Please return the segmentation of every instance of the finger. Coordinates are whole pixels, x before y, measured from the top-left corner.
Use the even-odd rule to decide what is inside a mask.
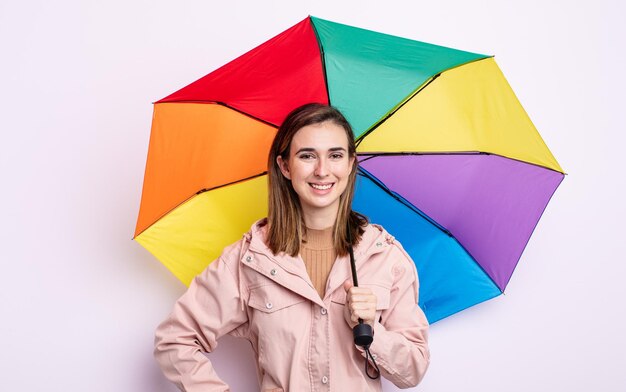
[[[375,313],[376,309],[375,305],[369,304],[351,304],[349,309],[351,313],[357,313],[361,314],[364,313]]]
[[[351,312],[350,317],[351,315],[351,320],[354,322],[358,322],[358,319],[362,319],[366,322],[370,322],[374,320],[375,318],[375,310],[356,310],[358,311]]]
[[[367,288],[355,287],[353,287],[348,290],[348,292],[349,294],[354,295],[363,295],[367,296],[374,295],[371,289]]]
[[[348,294],[347,298],[347,302],[350,303],[354,302],[363,303],[369,303],[376,304],[377,302],[377,298],[376,296],[371,294],[365,295],[350,295]]]
[[[346,292],[348,292],[353,286],[352,282],[350,280],[346,280],[343,284],[343,287]]]
[[[376,302],[377,297],[375,295],[366,293],[364,294],[353,294],[349,295],[349,298],[354,302]]]

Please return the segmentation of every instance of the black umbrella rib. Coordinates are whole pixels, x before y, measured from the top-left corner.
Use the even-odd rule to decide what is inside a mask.
[[[490,153],[475,151],[469,151],[465,152],[381,152],[371,153],[365,152],[357,153],[357,156],[365,156],[367,157],[359,161],[359,164],[367,161],[374,158],[384,156],[413,156],[436,155],[495,155]]]
[[[454,152],[450,151],[451,152],[361,152],[357,153],[357,156],[364,156],[368,157],[359,161],[359,163],[364,162],[377,157],[386,156],[405,156],[438,155],[491,155],[533,166],[565,175],[568,174],[546,166],[499,154],[490,152],[478,151],[458,151]]]
[[[534,233],[540,220],[544,213],[549,203],[552,198],[567,174],[562,172],[563,176],[560,180],[558,184],[557,184],[545,205],[539,217],[534,226],[530,236],[529,236],[523,249],[516,261],[512,272],[503,286],[505,288],[507,287],[512,277],[527,246],[530,241],[530,239]],[[504,291],[502,290],[502,291],[504,295]]]
[[[133,237],[133,239],[140,235],[145,231],[151,227],[152,225],[171,212],[194,197],[208,191],[214,190],[249,180],[260,177],[267,174],[267,171],[261,173],[228,183],[224,184],[211,188],[205,188],[200,190],[188,197],[184,200],[172,208],[160,215],[154,222],[144,229],[139,233]]]
[[[384,191],[396,200],[422,217],[432,224],[455,241],[458,245],[475,263],[485,274],[500,291],[503,295],[504,292],[476,259],[460,242],[449,230],[442,226],[420,210],[407,200],[397,193],[392,191],[373,175],[360,167],[358,172],[364,177],[372,181]]]
[[[153,104],[174,103],[187,103],[210,104],[214,104],[226,107],[239,113],[247,117],[265,124],[270,126],[274,128],[278,128],[278,125],[272,123],[267,121],[245,112],[239,109],[220,101],[205,101],[183,100],[172,100],[174,101],[159,102]]]
[[[441,74],[440,72],[429,79],[427,82],[423,84],[416,90],[403,102],[395,108],[390,112],[385,115],[382,119],[375,124],[362,135],[358,138],[356,142],[356,146],[358,147],[361,141],[375,130],[382,124],[390,117],[394,114],[420,92],[437,79]]]
[[[445,69],[431,77],[428,81],[417,88],[417,90],[408,96],[408,98],[397,107],[390,112],[368,130],[364,134],[360,136],[356,142],[357,146],[359,145],[362,140],[376,129],[383,123],[391,116],[407,103],[416,95],[437,79],[441,74],[465,65],[476,62],[486,60],[495,56],[485,56],[487,57],[478,58],[464,63],[458,64],[449,68]]]
[[[239,183],[257,178],[265,175],[269,172],[265,171],[264,172],[257,174],[228,183],[216,186],[216,187],[202,189],[196,192],[195,195],[198,195],[202,193],[218,189]]]
[[[329,105],[332,105],[330,98],[330,92],[327,77],[327,73],[325,65],[325,54],[324,49],[321,43],[321,39],[315,26],[311,19],[311,16],[309,16],[310,23],[316,37],[316,41],[318,45],[321,60],[322,72],[323,76]]]
[[[399,194],[391,190],[381,181],[373,175],[363,168],[359,167],[359,174],[373,182],[386,193],[396,200],[410,209],[432,224],[450,237],[454,237],[450,231],[435,221],[422,211]]]
[[[488,152],[478,151],[446,151],[448,152],[440,151],[433,152],[413,151],[402,151],[398,152],[374,152],[370,153],[366,152],[361,152],[357,155],[363,155],[375,157],[378,156],[386,156],[409,155],[497,155]]]
[[[478,151],[460,151],[438,152],[431,152],[409,151],[401,151],[397,152],[361,152],[357,153],[357,156],[367,156],[367,158],[359,162],[362,162],[370,159],[375,157],[384,156],[411,156],[434,155],[498,155],[493,153]]]

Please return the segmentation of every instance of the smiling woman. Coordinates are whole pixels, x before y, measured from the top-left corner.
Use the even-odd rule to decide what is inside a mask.
[[[272,144],[268,159],[269,195],[268,218],[255,223],[243,239],[225,249],[221,256],[193,281],[187,293],[179,299],[171,315],[157,328],[155,354],[167,377],[178,385],[181,390],[228,390],[228,386],[219,379],[204,352],[212,352],[221,336],[228,334],[249,340],[256,354],[262,391],[341,391],[346,390],[381,391],[381,380],[367,370],[378,362],[380,374],[402,388],[418,385],[430,363],[427,339],[428,323],[418,304],[418,281],[415,265],[398,242],[381,227],[367,223],[367,218],[351,209],[358,165],[353,133],[349,124],[337,109],[321,104],[307,104],[291,112],[280,127]],[[373,343],[362,348],[354,345],[352,330],[360,321],[373,329],[376,337]],[[350,264],[348,255],[352,250],[361,285],[353,288],[350,279]]]
[[[356,149],[354,138],[350,125],[340,112],[332,107],[320,104],[309,104],[296,109],[289,115],[280,128],[271,147],[268,159],[269,197],[270,208],[268,217],[269,221],[268,246],[275,252],[284,251],[293,256],[297,255],[307,227],[313,229],[322,229],[334,226],[333,245],[339,255],[347,254],[347,245],[355,243],[362,232],[367,219],[351,209],[357,172]],[[353,233],[349,238],[348,232]]]
[[[322,123],[309,125],[301,128],[293,138],[288,157],[278,156],[277,161],[283,175],[290,180],[295,191],[298,195],[304,216],[305,226],[314,229],[322,229],[333,225],[337,214],[340,197],[346,189],[349,176],[352,171],[355,157],[348,154],[348,138],[343,128],[329,120]]]

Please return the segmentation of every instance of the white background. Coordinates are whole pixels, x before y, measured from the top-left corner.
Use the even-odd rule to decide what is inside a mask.
[[[625,10],[619,1],[413,1],[188,1],[0,0],[0,109],[1,239],[0,316],[0,391],[173,391],[152,359],[153,329],[167,314],[184,287],[142,247],[131,240],[138,211],[152,112],[151,103],[200,77],[310,15],[339,22],[480,53],[493,54],[542,136],[568,174],[543,216],[504,295],[439,322],[431,328],[432,365],[419,391],[626,391],[625,261],[624,154],[625,31],[622,22]],[[233,391],[254,391],[256,381],[251,351],[246,343],[226,338],[211,356],[221,376],[232,384]]]

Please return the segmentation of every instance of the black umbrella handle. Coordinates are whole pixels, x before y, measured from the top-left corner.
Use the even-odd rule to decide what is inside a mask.
[[[375,359],[370,352],[369,348],[373,340],[373,330],[371,325],[364,323],[360,317],[358,323],[353,329],[354,343],[364,349],[366,354],[365,363],[365,374],[371,379],[378,379],[380,375],[380,371]],[[349,246],[350,263],[351,267],[353,283],[354,287],[358,287],[358,282],[354,257],[352,246]],[[374,373],[370,374],[369,369],[370,359],[374,368]]]
[[[370,346],[373,341],[373,331],[371,325],[365,324],[361,318],[358,318],[358,324],[353,329],[354,343],[359,346],[365,348]],[[352,278],[354,287],[358,287],[358,282],[354,257],[352,245],[349,248],[350,262],[352,274]]]

